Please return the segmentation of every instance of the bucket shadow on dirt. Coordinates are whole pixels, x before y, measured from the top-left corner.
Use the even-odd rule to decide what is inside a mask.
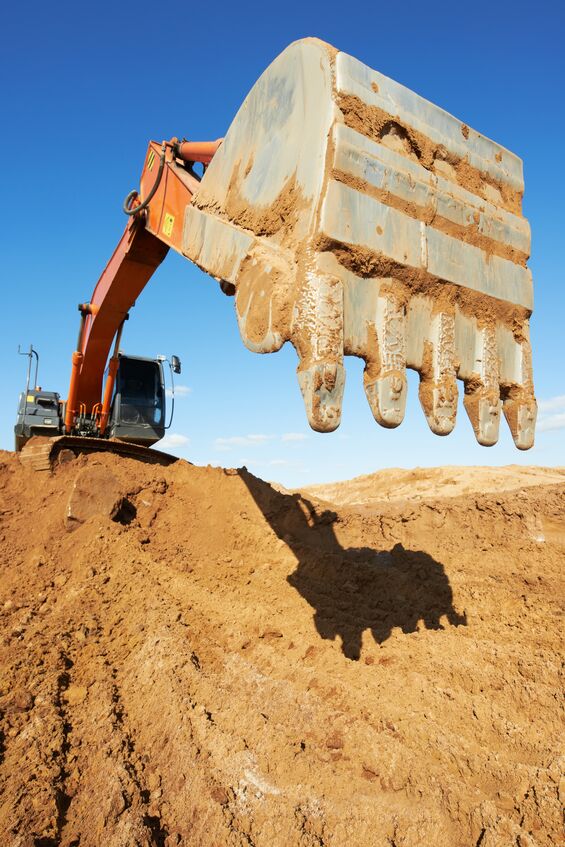
[[[363,632],[369,629],[379,645],[389,638],[394,627],[398,627],[406,634],[415,632],[422,627],[435,630],[443,629],[442,618],[453,626],[467,625],[466,614],[458,614],[453,605],[453,593],[443,565],[424,551],[408,550],[398,543],[388,550],[379,550],[368,547],[344,548],[336,537],[334,526],[338,516],[331,510],[321,510],[301,495],[280,493],[242,468],[239,473],[272,529],[289,547],[298,560],[297,568],[287,579],[314,610],[313,620],[319,635],[324,639],[341,638],[343,654],[349,659],[359,660]]]

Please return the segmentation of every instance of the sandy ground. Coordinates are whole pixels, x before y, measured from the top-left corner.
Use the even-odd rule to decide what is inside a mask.
[[[340,506],[346,505],[369,506],[385,501],[420,501],[426,498],[441,498],[485,493],[508,492],[539,485],[565,484],[565,468],[526,467],[514,465],[499,467],[445,466],[437,468],[389,469],[358,477],[345,482],[315,485],[302,489],[304,493]]]
[[[109,456],[82,457],[59,466],[52,475],[22,468],[13,453],[0,453],[1,653],[0,834],[6,847],[129,847],[136,845],[402,847],[528,847],[562,844],[563,768],[562,608],[565,549],[565,473],[554,469],[525,468],[389,471],[299,494],[284,493],[244,471],[192,467],[184,461],[163,469]]]

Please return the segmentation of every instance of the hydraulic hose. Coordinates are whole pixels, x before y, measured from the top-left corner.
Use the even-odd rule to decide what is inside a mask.
[[[137,206],[130,208],[131,202],[138,196],[138,192],[134,190],[129,193],[125,199],[123,205],[123,210],[126,215],[132,216],[146,209],[148,205],[158,189],[163,173],[165,161],[166,145],[162,144],[158,170],[155,181],[147,197]]]

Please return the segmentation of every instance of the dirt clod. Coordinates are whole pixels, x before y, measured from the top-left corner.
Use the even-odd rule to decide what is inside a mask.
[[[76,475],[70,491],[65,518],[67,529],[73,529],[90,518],[97,515],[106,516],[113,518],[117,515],[121,507],[123,499],[123,492],[117,479],[109,468],[98,465],[89,465],[80,469]]]

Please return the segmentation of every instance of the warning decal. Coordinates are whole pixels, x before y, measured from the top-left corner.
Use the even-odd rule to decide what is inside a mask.
[[[162,230],[165,236],[170,237],[172,233],[173,228],[175,219],[175,217],[169,213],[165,213]]]

